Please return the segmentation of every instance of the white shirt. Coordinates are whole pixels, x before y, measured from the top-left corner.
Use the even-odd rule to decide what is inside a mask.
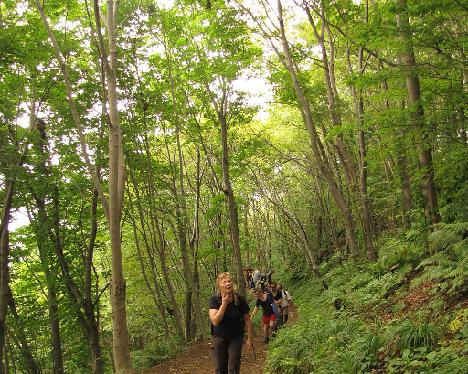
[[[292,299],[292,298],[288,291],[282,290],[283,295],[282,302],[282,307],[285,307],[289,305],[289,303]]]

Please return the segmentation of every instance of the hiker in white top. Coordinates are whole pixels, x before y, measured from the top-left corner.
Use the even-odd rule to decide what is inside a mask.
[[[293,311],[292,298],[288,291],[283,290],[282,284],[278,284],[278,289],[282,294],[282,309],[281,307],[282,312],[282,316],[283,324],[284,324],[288,321],[289,315],[293,316]]]

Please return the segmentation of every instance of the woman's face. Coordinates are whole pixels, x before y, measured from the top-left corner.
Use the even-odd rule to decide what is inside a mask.
[[[232,291],[232,279],[229,277],[225,277],[220,280],[218,285],[220,293],[223,294],[231,293]]]

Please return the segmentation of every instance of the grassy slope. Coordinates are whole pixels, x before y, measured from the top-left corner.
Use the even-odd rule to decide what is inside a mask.
[[[380,243],[379,260],[376,264],[341,261],[338,257],[329,259],[321,268],[329,287],[325,292],[321,290],[319,282],[311,280],[298,285],[290,290],[299,308],[299,321],[294,325],[283,329],[270,345],[265,373],[297,374],[306,373],[433,373],[460,374],[468,373],[468,309],[467,290],[468,268],[468,224],[445,225],[423,245],[418,238],[388,238]],[[336,299],[342,303],[341,309],[336,311],[335,304]]]

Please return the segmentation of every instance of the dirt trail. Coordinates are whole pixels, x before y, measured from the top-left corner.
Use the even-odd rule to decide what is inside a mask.
[[[143,373],[146,374],[167,374],[171,373],[186,374],[207,374],[214,373],[214,369],[213,360],[211,354],[211,346],[209,342],[200,342],[191,347],[188,351],[156,366]],[[255,355],[251,349],[248,353],[244,346],[242,354],[241,374],[263,373],[263,369],[266,353],[266,346],[262,339],[260,332],[257,331],[253,340]]]

